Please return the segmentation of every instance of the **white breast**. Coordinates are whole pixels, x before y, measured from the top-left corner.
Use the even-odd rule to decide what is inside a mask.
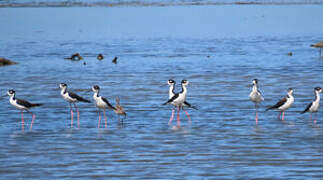
[[[184,93],[180,93],[182,94],[179,94],[178,98],[175,99],[172,103],[173,105],[178,106],[182,105],[184,102],[186,98],[186,95]]]
[[[95,101],[95,105],[99,108],[104,109],[102,108],[107,108],[108,107],[107,104],[103,101],[101,96],[97,97],[95,94],[93,97]]]
[[[17,104],[17,100],[15,99],[16,100],[10,99],[10,103],[16,108],[20,110],[27,110],[29,109],[21,105]]]
[[[312,104],[312,105],[309,110],[311,112],[317,112],[318,111],[320,106],[319,103],[319,102],[314,101]]]
[[[77,100],[78,99],[71,98],[68,94],[68,92],[64,93],[66,94],[62,93],[61,94],[62,96],[66,101],[71,102],[76,102]]]
[[[252,91],[249,96],[251,101],[258,103],[262,101],[263,99],[261,95],[258,91]]]
[[[291,107],[294,101],[294,97],[293,96],[289,96],[291,97],[287,98],[287,100],[283,105],[278,108],[279,110],[284,111]]]

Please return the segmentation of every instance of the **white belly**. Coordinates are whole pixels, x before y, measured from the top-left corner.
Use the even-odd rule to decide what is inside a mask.
[[[66,94],[61,94],[64,99],[69,102],[76,102],[77,100],[73,98],[72,99],[69,95],[68,97],[68,93],[64,93]]]
[[[94,96],[95,104],[97,108],[99,108],[104,109],[108,107],[106,103],[100,98],[102,97],[98,97]]]
[[[313,103],[309,110],[311,112],[317,112],[318,111],[320,106],[319,103],[320,102],[313,102]]]
[[[172,104],[176,106],[182,106],[186,98],[187,97],[183,94],[180,94],[178,98],[173,101]]]
[[[256,92],[252,91],[254,92],[251,92],[249,96],[251,101],[258,103],[262,101],[262,97],[260,93]]]
[[[286,103],[278,108],[279,110],[284,111],[291,107],[294,101],[294,99],[295,98],[292,97],[288,98]]]
[[[29,109],[25,107],[18,104],[17,104],[16,100],[10,100],[10,103],[16,108],[20,110],[27,110]]]

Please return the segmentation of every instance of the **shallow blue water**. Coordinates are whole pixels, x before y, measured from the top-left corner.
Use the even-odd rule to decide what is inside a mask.
[[[10,105],[7,97],[1,97],[0,121],[0,175],[6,179],[103,179],[108,177],[118,179],[199,179],[270,178],[321,179],[323,170],[322,112],[317,113],[318,121],[316,125],[309,121],[309,114],[299,114],[314,97],[313,88],[322,85],[322,75],[323,59],[319,57],[318,50],[308,46],[323,39],[323,19],[318,16],[322,11],[322,6],[217,6],[90,8],[38,8],[0,9],[0,23],[7,26],[0,29],[0,56],[19,61],[19,65],[0,67],[1,75],[0,82],[1,94],[12,88],[16,90],[17,97],[46,105],[32,110],[37,116],[32,132],[21,133],[21,121],[19,112]],[[69,128],[70,119],[68,105],[61,97],[58,85],[65,81],[71,90],[92,100],[92,92],[88,91],[93,84],[101,85],[101,94],[115,104],[114,99],[117,95],[129,115],[121,125],[112,111],[108,111],[108,129],[97,129],[98,116],[93,104],[78,104],[80,111],[81,129]],[[170,77],[179,83],[183,78],[190,81],[188,101],[198,106],[200,110],[187,110],[193,119],[190,127],[185,114],[181,114],[182,128],[177,130],[167,125],[172,107],[160,105],[168,99],[167,81]],[[286,113],[286,122],[278,121],[276,112],[264,110],[286,94],[288,87],[295,88],[295,104]],[[253,104],[248,100],[252,78],[259,78],[260,89],[266,98],[260,110],[258,127],[255,125]],[[82,53],[84,62],[73,62],[62,59],[76,52]],[[102,61],[96,60],[97,53],[103,53],[106,58]],[[119,56],[119,63],[115,65],[110,62],[114,56]],[[31,118],[27,113],[24,117],[29,124]],[[287,52],[293,52],[293,56],[287,56]]]

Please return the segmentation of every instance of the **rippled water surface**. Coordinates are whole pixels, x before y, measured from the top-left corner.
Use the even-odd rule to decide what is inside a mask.
[[[319,57],[318,50],[309,46],[323,39],[323,19],[319,16],[323,10],[321,5],[292,6],[204,6],[158,7],[70,8],[2,8],[0,12],[0,24],[4,25],[0,30],[0,56],[15,60],[20,64],[0,68],[0,91],[3,96],[8,89],[16,89],[17,97],[45,105],[33,110],[37,117],[32,131],[21,132],[21,115],[8,102],[8,96],[1,97],[0,120],[0,176],[5,179],[104,179],[108,177],[116,179],[237,179],[266,178],[323,179],[323,121],[322,112],[317,113],[317,124],[309,120],[309,114],[299,114],[314,97],[313,88],[322,85],[323,59]],[[114,98],[118,95],[128,115],[123,124],[118,122],[118,117],[108,110],[108,128],[97,129],[98,118],[94,104],[79,103],[81,127],[71,129],[68,103],[62,99],[58,85],[65,81],[70,89],[87,98],[92,100],[91,85],[101,86],[101,94],[115,104]],[[171,106],[161,106],[168,98],[167,81],[170,77],[177,81],[176,91],[180,91],[179,82],[183,79],[190,80],[187,101],[199,107],[199,110],[187,109],[193,119],[190,125],[185,114],[181,114],[182,127],[177,129],[167,125],[171,112]],[[286,94],[288,87],[295,88],[295,103],[286,113],[286,118],[284,122],[277,119],[277,112],[264,110]],[[254,106],[248,98],[253,78],[259,79],[259,86],[266,100],[261,105],[257,127],[254,118]],[[63,58],[77,52],[84,56],[84,60],[76,63]],[[101,62],[95,58],[98,53],[105,54],[105,59]],[[114,56],[119,56],[118,64],[110,63]],[[26,112],[25,119],[29,126],[31,117]],[[287,56],[290,51],[294,56]]]

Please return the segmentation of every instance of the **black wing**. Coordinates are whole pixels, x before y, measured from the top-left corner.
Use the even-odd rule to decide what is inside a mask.
[[[172,102],[177,98],[179,97],[179,96],[178,92],[177,94],[175,94],[172,98],[167,101],[168,102],[163,103],[163,105],[165,105]]]
[[[313,102],[312,102],[309,104],[308,105],[305,110],[300,113],[302,114],[309,111],[310,107],[312,106]]]
[[[90,103],[90,101],[81,97],[76,94],[72,92],[68,92],[70,97],[71,97],[78,100],[79,101]]]
[[[282,99],[274,105],[266,109],[266,111],[270,110],[271,109],[275,109],[280,107],[281,106],[286,103],[287,99],[288,98],[284,98]]]
[[[108,105],[108,107],[114,110],[116,110],[116,108],[112,106],[106,98],[102,97],[101,97],[104,102]]]
[[[189,103],[186,101],[184,101],[184,103],[187,107],[192,108],[196,110],[198,110],[198,108],[194,106],[193,106]]]
[[[33,107],[33,104],[25,100],[21,99],[15,99],[17,100],[17,104],[21,105],[27,108]]]

